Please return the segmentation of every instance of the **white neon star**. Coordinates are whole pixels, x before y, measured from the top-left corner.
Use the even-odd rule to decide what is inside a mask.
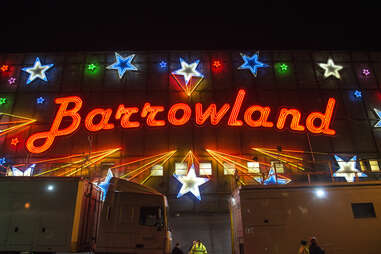
[[[356,172],[358,177],[367,177],[367,175],[361,172],[356,168],[356,164],[357,156],[353,156],[350,160],[346,162],[338,156],[334,155],[335,158],[340,168],[332,175],[335,177],[343,177],[345,178],[347,182],[353,182],[356,176]]]
[[[11,174],[13,176],[32,176],[33,174],[34,169],[36,164],[32,164],[31,166],[27,168],[24,172],[15,167],[12,167]]]
[[[179,176],[175,174],[174,173],[174,177],[183,185],[178,193],[177,198],[178,198],[189,192],[190,192],[196,197],[200,200],[201,200],[200,192],[199,190],[199,186],[209,181],[209,180],[210,179],[206,178],[197,177],[195,172],[194,165],[192,165],[187,175],[185,176]]]
[[[331,58],[329,58],[327,64],[323,63],[319,63],[318,65],[325,70],[324,75],[325,78],[327,78],[332,75],[333,76],[340,80],[341,77],[339,72],[342,68],[343,70],[343,66],[337,65],[336,66]]]
[[[191,64],[186,63],[181,57],[180,59],[181,67],[182,68],[172,73],[178,75],[183,75],[185,80],[186,85],[188,85],[189,82],[192,77],[199,77],[203,78],[204,76],[196,70],[197,67],[199,63],[199,60],[197,60]]]
[[[31,83],[33,81],[37,78],[41,79],[42,80],[47,81],[47,78],[45,72],[49,69],[54,66],[54,64],[42,65],[41,64],[40,59],[37,57],[32,67],[26,67],[22,68],[22,70],[30,74],[27,80],[27,84]]]

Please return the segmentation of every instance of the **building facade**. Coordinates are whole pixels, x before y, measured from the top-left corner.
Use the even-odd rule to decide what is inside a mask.
[[[110,168],[114,176],[122,177],[150,186],[167,195],[169,201],[175,240],[179,240],[187,247],[194,238],[201,238],[216,253],[231,253],[229,203],[231,191],[239,185],[254,184],[377,180],[379,176],[379,165],[381,141],[381,95],[380,91],[381,67],[381,52],[311,51],[160,51],[146,52],[120,51],[115,52],[42,53],[20,54],[7,54],[0,56],[1,73],[0,106],[0,153],[2,174],[23,174],[34,164],[33,175],[86,176],[97,182],[102,181]],[[193,190],[185,189],[192,164],[197,177],[207,179]]]

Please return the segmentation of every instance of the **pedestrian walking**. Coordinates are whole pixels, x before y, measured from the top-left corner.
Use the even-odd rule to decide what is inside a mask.
[[[311,254],[325,254],[325,251],[318,245],[316,237],[312,237],[310,241],[309,252]]]
[[[307,246],[307,241],[303,240],[301,240],[299,250],[298,249],[298,254],[310,254],[308,244]]]
[[[173,249],[171,254],[184,254],[182,250],[180,248],[180,244],[178,243],[176,243],[175,247]]]

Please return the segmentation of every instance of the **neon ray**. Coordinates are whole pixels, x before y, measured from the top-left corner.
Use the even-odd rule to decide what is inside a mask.
[[[74,171],[79,167],[83,169],[84,168],[90,166],[82,163],[84,163],[88,160],[92,161],[104,155],[107,155],[115,152],[121,149],[122,148],[114,148],[116,149],[111,149],[93,152],[92,152],[90,157],[88,158],[86,157],[90,155],[90,153],[75,154],[73,155],[49,159],[32,162],[36,164],[48,162],[54,162],[61,161],[66,159],[77,158],[79,157],[80,159],[73,162],[68,162],[64,165],[48,170],[45,171],[35,175],[36,176],[40,176],[57,171],[63,169],[70,167],[74,165],[78,165],[79,166],[57,175],[62,176],[72,171]],[[20,165],[25,165],[23,164],[17,164]]]
[[[21,116],[5,113],[0,113],[0,119],[2,119],[4,115],[12,118],[18,118],[22,120],[18,120],[12,121],[8,120],[4,122],[0,122],[0,127],[4,125],[10,125],[14,124],[13,126],[9,127],[9,126],[5,128],[0,130],[0,136],[4,135],[10,132],[21,128],[31,124],[32,123],[36,122],[36,119],[33,119]]]
[[[304,167],[300,166],[292,161],[292,160],[284,158],[280,158],[283,157],[281,156],[286,157],[285,154],[279,153],[280,154],[273,152],[269,152],[263,149],[256,148],[252,148],[252,149],[269,157],[280,161],[290,166],[303,171],[307,170]],[[294,158],[299,158],[296,160],[301,160],[301,158],[297,157]],[[278,155],[281,155],[279,156],[275,156],[274,153]]]
[[[135,160],[112,167],[112,169],[117,168],[118,168],[136,163],[141,162],[146,162],[141,166],[137,168],[124,174],[124,175],[120,176],[120,178],[127,178],[130,180],[136,177],[147,170],[153,164],[163,160],[164,165],[164,161],[168,160],[176,151],[177,150],[173,150],[171,151],[154,155]]]
[[[103,155],[99,156],[95,159],[92,161],[87,162],[85,165],[82,165],[77,168],[73,171],[65,175],[66,176],[71,176],[84,168],[88,167],[92,165],[101,160],[102,160],[108,156],[120,150],[122,148],[115,148],[108,152]]]
[[[156,163],[161,160],[166,161],[176,152],[169,152],[169,153],[163,156],[156,160],[152,161],[152,162],[147,164],[143,167],[140,167],[139,170],[137,169],[132,172],[138,172],[127,179],[131,180],[135,178],[147,170],[149,170],[153,163]],[[130,173],[132,173],[131,171]]]
[[[207,149],[207,151],[211,156],[214,159],[222,166],[224,166],[224,158],[220,157],[218,157],[219,155],[212,152],[211,150]],[[241,172],[244,176],[248,176],[248,173],[243,170],[239,167],[237,167],[237,170]],[[246,185],[245,181],[244,183],[240,178],[239,180],[242,185]]]

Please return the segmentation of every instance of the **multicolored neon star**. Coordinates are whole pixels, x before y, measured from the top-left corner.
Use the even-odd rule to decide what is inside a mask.
[[[166,68],[167,67],[167,63],[165,61],[161,61],[159,64],[162,69]]]
[[[250,71],[254,76],[255,77],[257,76],[257,72],[258,68],[267,67],[268,67],[268,65],[258,60],[259,54],[259,52],[256,52],[255,54],[250,57],[242,53],[241,52],[241,56],[244,62],[241,66],[238,67],[238,69],[249,69]]]
[[[44,97],[40,97],[36,99],[38,105],[39,104],[43,104],[45,102],[45,98]]]
[[[1,99],[0,97],[0,105],[2,105],[6,103],[7,99],[7,98],[2,97]]]
[[[38,78],[44,81],[47,81],[47,78],[45,72],[55,65],[54,64],[42,65],[41,64],[39,57],[37,57],[32,67],[25,67],[21,69],[29,74],[26,85],[27,84],[31,83],[33,81]]]
[[[323,63],[319,63],[318,65],[325,71],[324,73],[324,77],[327,78],[330,76],[333,76],[340,80],[341,77],[339,71],[343,69],[343,66],[337,65],[336,66],[331,58],[329,58],[327,64]]]
[[[110,181],[114,176],[112,170],[110,169],[109,168],[107,174],[105,178],[101,183],[97,184],[97,185],[101,190],[103,194],[102,196],[102,200],[104,201],[109,187]]]
[[[135,54],[130,55],[124,58],[116,52],[115,51],[115,56],[116,62],[106,67],[106,69],[108,69],[117,70],[120,79],[122,78],[126,71],[134,71],[138,70],[132,63],[132,61],[135,56]]]
[[[0,165],[5,165],[3,164],[7,163],[6,159],[7,158],[4,157],[0,158]]]
[[[345,178],[347,182],[354,182],[357,173],[358,178],[359,177],[367,177],[367,175],[363,173],[356,168],[356,164],[357,156],[353,156],[349,161],[345,162],[343,159],[336,155],[334,155],[335,159],[337,162],[340,168],[332,175],[335,177],[343,177]]]
[[[11,85],[15,83],[16,79],[17,78],[11,77],[8,79],[8,83]]]
[[[9,67],[8,65],[2,65],[2,67],[0,68],[2,72],[8,71]]]
[[[288,178],[279,174],[275,174],[275,170],[272,168],[271,168],[268,173],[267,177],[264,179],[261,177],[255,177],[255,179],[256,181],[265,185],[278,184],[288,184],[292,180]]]
[[[381,127],[381,111],[375,108],[374,107],[374,111],[379,119],[378,118],[378,122],[373,126],[377,128]]]
[[[354,94],[356,98],[361,98],[362,96],[362,92],[358,90],[356,90],[355,89]]]
[[[185,194],[189,192],[193,194],[197,199],[201,200],[200,192],[198,187],[210,180],[207,178],[196,177],[195,169],[193,163],[191,167],[189,170],[188,174],[185,176],[179,176],[175,174],[172,175],[183,185],[178,193],[177,198],[179,198]]]

